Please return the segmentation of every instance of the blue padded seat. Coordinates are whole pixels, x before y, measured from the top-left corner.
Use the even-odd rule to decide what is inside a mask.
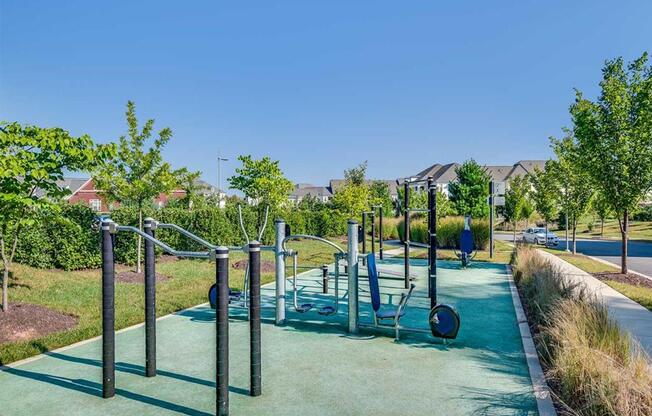
[[[469,255],[473,254],[474,248],[474,244],[473,235],[471,230],[466,229],[462,231],[460,238],[460,251]]]
[[[396,318],[396,316],[397,308],[385,307],[375,312],[377,318],[382,319]],[[400,317],[404,316],[405,312],[405,308],[403,308],[400,313]]]

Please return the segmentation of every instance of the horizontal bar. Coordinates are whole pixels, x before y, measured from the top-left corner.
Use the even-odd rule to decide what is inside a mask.
[[[286,243],[291,240],[305,239],[309,239],[322,242],[336,249],[340,253],[344,254],[345,252],[344,250],[334,243],[326,239],[312,235],[300,234],[293,235],[287,236],[283,239],[282,244],[281,244],[284,252],[287,252]]]
[[[182,251],[178,251],[172,248],[166,244],[155,238],[143,232],[139,229],[135,227],[131,226],[124,226],[116,225],[116,231],[126,231],[135,233],[156,245],[168,253],[178,257],[202,258],[206,259],[210,259],[210,252],[198,252]]]
[[[183,228],[175,224],[167,223],[158,223],[157,227],[162,228],[173,229],[187,237],[197,242],[210,249],[215,249],[219,246],[216,246],[198,236]]]

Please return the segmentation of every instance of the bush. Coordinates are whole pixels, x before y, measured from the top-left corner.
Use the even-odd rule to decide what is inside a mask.
[[[437,227],[437,244],[439,248],[445,248],[450,249],[459,247],[459,242],[461,233],[464,227],[464,221],[462,217],[447,217],[439,219]],[[483,250],[487,248],[489,240],[489,224],[487,219],[473,219],[471,225],[471,230],[473,234],[475,247],[479,250]],[[410,237],[411,241],[423,243],[428,243],[428,237],[427,221],[420,219],[411,219],[410,226]],[[397,233],[402,241],[404,238],[404,221],[400,220],[397,225]]]
[[[538,252],[528,246],[518,246],[514,261],[515,279],[519,287],[531,321],[539,331],[535,339],[549,381],[559,402],[567,408],[569,414],[588,415],[652,415],[652,373],[650,360],[609,315],[606,306],[588,297],[583,287],[569,283],[567,278]]]
[[[652,205],[646,205],[648,206],[641,207],[632,217],[633,220],[638,221],[652,221]]]

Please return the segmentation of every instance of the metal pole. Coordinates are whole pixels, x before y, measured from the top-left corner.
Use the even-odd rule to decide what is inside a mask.
[[[379,256],[380,260],[383,260],[383,211],[383,207],[379,205]]]
[[[361,234],[362,242],[362,254],[366,254],[366,225],[367,213],[363,211],[362,216],[362,236]]]
[[[436,238],[437,221],[436,188],[431,177],[428,177],[428,210],[429,248],[428,252],[429,266],[429,271],[428,290],[431,307],[432,309],[437,303],[437,236]]]
[[[114,279],[115,275],[114,264],[114,251],[112,229],[112,221],[106,221],[101,224],[102,242],[102,366],[103,380],[102,384],[103,392],[103,398],[109,398],[115,396],[115,294]]]
[[[329,285],[328,276],[328,265],[323,265],[322,268],[322,276],[323,286],[322,293],[327,294],[328,292],[328,283]],[[339,267],[338,263],[334,266]]]
[[[262,395],[262,376],[261,372],[262,368],[261,359],[261,323],[260,304],[261,300],[260,283],[261,275],[260,264],[260,243],[257,241],[252,241],[249,245],[250,299],[249,303],[250,327],[250,396],[254,397]]]
[[[348,332],[354,334],[358,332],[358,223],[354,220],[348,220],[348,251],[347,255],[348,273]]]
[[[146,361],[146,377],[152,377],[156,376],[156,306],[155,265],[155,258],[154,243],[145,238],[145,328],[146,340],[145,338]],[[148,217],[144,221],[144,232],[152,237],[155,237],[156,220]]]
[[[229,267],[229,251],[227,247],[222,246],[217,248],[215,252],[216,262],[216,281],[217,295],[216,318],[216,407],[218,416],[225,416],[229,414],[229,399],[228,395],[229,381],[229,330],[228,326],[229,292],[228,271]]]
[[[490,183],[490,194],[489,198],[490,210],[490,236],[489,257],[492,258],[494,257],[494,183],[492,180]]]
[[[375,240],[376,236],[375,229],[376,231],[375,224],[375,212],[371,212],[370,214],[371,228],[371,251],[374,255],[375,257]]]
[[[405,289],[409,289],[410,285],[409,279],[410,271],[410,265],[409,261],[410,251],[410,224],[409,201],[410,188],[409,187],[409,182],[406,180],[404,183],[404,270],[405,274],[404,279],[404,285]]]
[[[570,252],[569,247],[569,227],[568,214],[568,210],[566,210],[565,215],[565,250],[566,252]],[[546,244],[547,242],[547,234],[546,236]]]
[[[283,219],[277,219],[275,222],[275,278],[276,284],[275,288],[276,302],[276,313],[275,324],[280,325],[284,323],[286,317],[285,302],[285,255],[283,251],[282,242],[286,235],[286,225]]]

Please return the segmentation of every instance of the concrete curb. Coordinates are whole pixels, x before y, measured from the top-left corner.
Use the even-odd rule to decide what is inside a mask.
[[[509,284],[522,342],[537,404],[538,412],[540,416],[556,416],[557,414],[551,398],[551,393],[546,381],[532,337],[526,316],[522,306],[519,294],[514,281],[511,266],[506,265]]]

